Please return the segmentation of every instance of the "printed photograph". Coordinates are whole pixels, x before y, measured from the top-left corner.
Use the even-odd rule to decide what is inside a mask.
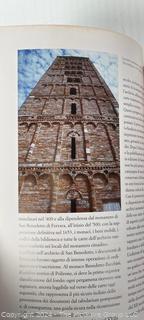
[[[121,211],[120,174],[119,122],[119,107],[118,98],[119,94],[118,77],[118,59],[116,55],[107,53],[81,50],[63,49],[30,49],[18,51],[18,147],[19,213],[79,213],[117,211]]]

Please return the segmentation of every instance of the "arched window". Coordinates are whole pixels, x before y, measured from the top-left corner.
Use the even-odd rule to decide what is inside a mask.
[[[70,95],[76,95],[76,88],[72,87],[71,89],[70,87]]]
[[[71,140],[71,159],[75,159],[76,157],[76,144],[75,137],[72,137]]]
[[[76,114],[76,103],[72,103],[71,106],[71,114]]]

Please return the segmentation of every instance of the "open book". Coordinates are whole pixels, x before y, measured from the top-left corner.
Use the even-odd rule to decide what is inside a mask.
[[[0,306],[1,318],[20,319],[65,319],[108,320],[131,319],[143,320],[144,312],[144,131],[143,48],[133,40],[123,35],[93,28],[53,26],[9,27],[0,29],[1,48],[0,71],[1,95],[1,159],[1,199],[0,203],[1,219],[1,267],[0,271],[1,291],[1,301]]]

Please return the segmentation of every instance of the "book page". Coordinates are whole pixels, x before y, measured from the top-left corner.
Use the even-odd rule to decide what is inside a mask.
[[[115,320],[132,318],[142,320],[144,304],[143,293],[143,214],[144,204],[143,189],[144,157],[143,138],[144,134],[143,119],[144,114],[143,95],[142,50],[136,42],[119,34],[88,28],[50,26],[23,27],[2,28],[0,32],[1,40],[0,80],[1,84],[1,138],[2,153],[0,161],[2,170],[1,175],[1,256],[2,264],[0,277],[2,290],[1,317],[23,319],[65,318]]]

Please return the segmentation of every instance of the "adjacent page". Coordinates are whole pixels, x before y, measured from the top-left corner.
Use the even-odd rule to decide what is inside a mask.
[[[2,153],[0,159],[1,171],[1,269],[0,273],[1,285],[1,318],[34,319],[52,318],[59,319],[74,318],[112,320],[134,318],[142,320],[144,315],[143,250],[144,190],[143,186],[144,164],[144,111],[143,88],[143,64],[142,49],[136,42],[119,34],[89,28],[50,26],[23,27],[1,28],[0,32],[1,42],[0,76],[1,90],[1,113],[0,140]]]

